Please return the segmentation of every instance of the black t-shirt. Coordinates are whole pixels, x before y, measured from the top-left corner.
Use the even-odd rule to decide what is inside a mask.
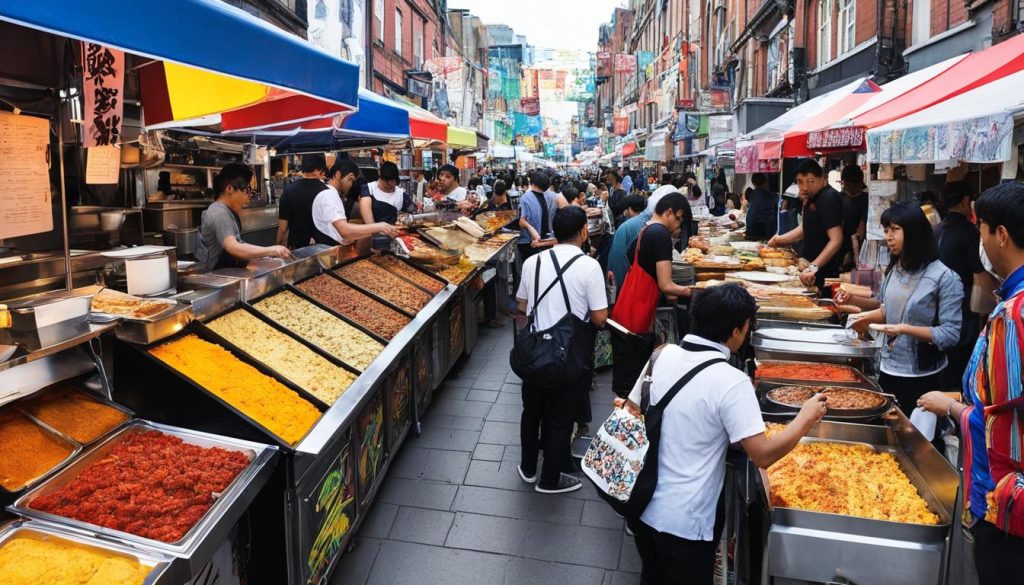
[[[938,245],[939,258],[944,264],[957,273],[962,282],[965,295],[965,302],[969,304],[974,275],[984,271],[978,251],[979,247],[980,233],[978,228],[969,222],[963,214],[954,212],[947,214],[946,218],[934,229]]]
[[[866,192],[862,192],[856,196],[852,197],[845,193],[842,194],[843,202],[843,233],[844,239],[843,248],[841,252],[842,257],[852,249],[852,236],[856,233],[861,221],[866,222],[868,213],[868,196]]]
[[[746,218],[746,234],[749,239],[764,239],[769,238],[777,232],[777,218],[778,196],[766,188],[757,188],[749,196]]]
[[[617,228],[623,220],[622,216],[626,208],[625,198],[627,197],[626,191],[620,188],[612,191],[608,200],[608,205],[611,210],[616,223]]]
[[[637,241],[641,242],[638,257],[638,264],[657,282],[657,263],[661,261],[671,261],[673,248],[671,234],[666,226],[659,224],[651,224],[642,231],[640,236],[629,245],[627,252],[628,263],[631,267],[636,249]]]
[[[303,178],[287,186],[282,196],[279,207],[279,219],[288,221],[288,237],[287,244],[289,248],[300,248],[308,245],[316,230],[313,223],[312,208],[316,196],[326,188],[324,183],[318,179],[311,179]]]
[[[843,226],[843,198],[841,194],[830,186],[826,186],[813,198],[808,198],[803,204],[803,250],[801,256],[812,263],[826,246],[829,240],[827,233],[829,229]],[[839,250],[828,262],[819,267],[818,276],[819,281],[838,276],[841,257]]]

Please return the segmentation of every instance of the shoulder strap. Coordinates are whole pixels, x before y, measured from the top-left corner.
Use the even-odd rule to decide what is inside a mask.
[[[708,367],[717,363],[728,363],[724,358],[718,357],[704,362],[693,368],[672,386],[663,398],[659,402],[657,406],[663,411],[680,391],[684,387],[699,373]]]
[[[634,252],[634,257],[633,262],[634,264],[638,263],[638,257],[640,249],[641,241],[644,234],[649,226],[645,225],[641,231],[638,235]]]
[[[567,262],[565,266],[559,267],[553,249],[549,253],[554,263],[556,272],[556,277],[543,292],[538,295],[539,287],[540,265],[541,256],[538,256],[537,269],[535,279],[535,291],[536,299],[531,314],[535,313],[540,303],[553,288],[557,284],[561,284],[563,275],[575,261],[584,256],[582,253],[574,257]],[[566,292],[565,298],[568,307],[568,297]],[[562,284],[563,293],[565,291],[564,283]]]

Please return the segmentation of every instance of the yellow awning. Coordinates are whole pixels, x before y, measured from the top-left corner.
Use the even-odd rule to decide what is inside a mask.
[[[450,147],[457,147],[476,148],[477,142],[476,130],[472,128],[467,128],[448,126],[447,142]]]

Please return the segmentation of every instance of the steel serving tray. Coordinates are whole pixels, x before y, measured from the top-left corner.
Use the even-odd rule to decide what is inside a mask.
[[[18,409],[15,409],[19,415],[23,416],[38,427],[46,434],[56,440],[66,444],[72,449],[68,455],[49,470],[31,480],[16,490],[10,491],[0,486],[0,501],[9,502],[20,494],[24,494],[65,468],[82,452],[83,448],[81,444],[46,424]]]
[[[132,558],[144,566],[150,568],[150,572],[141,585],[156,585],[169,576],[172,558],[155,552],[128,547],[112,541],[101,540],[70,530],[58,525],[45,522],[18,520],[0,529],[0,549],[13,538],[28,538],[47,541],[57,540],[119,556]]]
[[[314,274],[298,282],[294,285],[290,284],[285,285],[281,290],[274,291],[262,296],[246,302],[246,306],[252,307],[260,316],[296,337],[301,337],[283,325],[277,323],[268,316],[263,314],[255,305],[262,301],[286,291],[291,293],[338,318],[383,345],[387,345],[388,340],[370,330],[344,314],[331,309],[311,295],[297,288],[298,284],[321,274]],[[306,341],[310,345],[316,345],[311,342]]]
[[[411,312],[407,309],[401,308],[393,301],[388,300],[368,290],[364,287],[347,278],[337,271],[345,266],[367,259],[367,257],[361,257],[345,261],[327,272],[347,285],[358,290],[363,293],[411,317],[415,317],[416,313]],[[432,298],[436,297],[439,293],[431,293],[413,284],[413,288],[428,295]],[[425,305],[418,310],[417,313],[425,308],[429,301]],[[407,282],[403,279],[400,280]]]
[[[14,403],[14,407],[33,421],[70,442],[81,447],[88,447],[97,443],[112,435],[135,418],[135,412],[88,389],[85,385],[70,381],[65,383],[59,383],[47,389],[33,394],[29,397]],[[86,395],[89,399],[120,412],[126,415],[126,419],[91,441],[81,442],[33,415],[24,408],[24,403],[41,396],[65,387],[69,387],[73,390]]]
[[[115,330],[115,335],[124,342],[146,345],[154,343],[170,336],[185,328],[194,318],[193,308],[187,304],[175,303],[173,307],[152,318],[146,319],[135,319],[123,318],[120,324]]]
[[[828,363],[826,365],[841,367],[854,373],[857,380],[852,382],[848,381],[836,382],[823,380],[779,378],[759,375],[755,372],[755,382],[781,382],[787,385],[841,385],[849,387],[865,389],[880,392],[880,388],[861,371],[848,365]],[[782,360],[757,358],[757,365],[778,364],[814,366],[821,366],[822,362],[803,360]]]
[[[419,265],[395,254],[386,253],[380,255],[383,257],[391,257],[405,265],[435,281],[443,287],[437,292],[431,291],[399,274],[395,274],[395,276],[427,293],[432,297],[439,293],[451,283]],[[386,270],[386,267],[377,265]],[[365,259],[372,261],[371,257]]]
[[[198,561],[206,562],[195,556],[198,551],[211,555],[244,512],[274,468],[271,464],[277,455],[277,449],[268,445],[154,423],[136,419],[102,442],[95,445],[58,473],[20,497],[8,510],[26,517],[68,527],[105,540],[112,540],[182,558],[194,558]],[[249,460],[249,465],[235,478],[198,522],[178,541],[169,543],[37,510],[30,505],[38,497],[50,494],[64,487],[90,465],[103,458],[129,433],[156,431],[179,438],[188,443],[206,448],[215,447],[243,453]],[[252,483],[260,483],[253,489],[249,489]]]
[[[254,360],[214,333],[201,325],[199,321],[193,321],[189,327],[168,339],[149,347],[136,347],[143,356],[159,367],[185,382],[200,393],[212,399],[261,432],[269,439],[274,440],[278,447],[291,451],[296,447],[291,444],[223,398],[214,393],[162,360],[151,354],[149,350],[189,334],[195,334],[202,339],[215,343],[231,353],[239,360],[255,368],[261,373],[280,383],[309,402],[322,413],[329,408],[315,397],[307,396],[306,392],[258,361]]]
[[[763,406],[770,405],[774,411],[773,414],[798,413],[802,405],[792,405],[774,399],[771,395],[771,391],[781,387],[794,386],[805,386],[816,388],[815,393],[827,389],[847,389],[870,393],[883,399],[883,403],[878,407],[870,409],[827,409],[825,418],[852,422],[856,420],[872,420],[885,415],[896,407],[896,401],[894,396],[880,391],[841,384],[832,384],[819,382],[814,384],[797,383],[767,382],[759,381],[757,385],[758,393],[763,396],[762,401]]]
[[[330,277],[353,289],[357,292],[394,310],[411,319],[417,316],[399,307],[392,302],[382,298],[375,294],[349,282],[337,274],[332,269],[320,273]],[[292,288],[304,297],[312,301],[316,304],[345,319],[352,320],[342,314],[327,307],[324,303],[314,296],[299,289],[297,286],[320,275],[312,275],[309,277],[298,281],[293,284]]]

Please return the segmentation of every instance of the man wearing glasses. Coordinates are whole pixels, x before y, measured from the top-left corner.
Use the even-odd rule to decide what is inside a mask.
[[[225,166],[214,179],[215,201],[203,212],[196,246],[197,272],[208,272],[216,269],[241,267],[249,260],[264,257],[289,258],[290,253],[287,247],[279,245],[265,247],[248,244],[242,241],[239,214],[248,202],[252,191],[250,185],[253,173],[247,166],[237,163],[233,163]]]

